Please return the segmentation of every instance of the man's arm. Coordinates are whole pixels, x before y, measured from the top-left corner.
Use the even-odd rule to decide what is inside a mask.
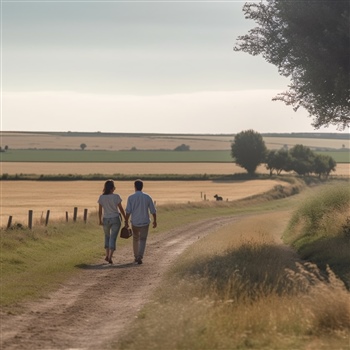
[[[153,219],[153,228],[156,228],[157,226],[157,216],[155,212],[153,215],[152,213]]]
[[[129,223],[130,213],[127,213],[126,211],[125,216],[125,227],[129,227]]]

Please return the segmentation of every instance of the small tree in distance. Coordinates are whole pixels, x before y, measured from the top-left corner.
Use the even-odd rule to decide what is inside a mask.
[[[81,151],[82,150],[83,150],[88,146],[84,143],[80,144]]]
[[[174,150],[175,151],[188,151],[190,150],[190,146],[189,146],[185,144],[181,144],[181,145],[176,147]]]
[[[247,130],[236,134],[234,140],[231,145],[231,156],[233,157],[236,164],[247,170],[248,174],[253,175],[259,165],[265,161],[266,154],[267,150],[265,143],[261,135],[253,130]]]

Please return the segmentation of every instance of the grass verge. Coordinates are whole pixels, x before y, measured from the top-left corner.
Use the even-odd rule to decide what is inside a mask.
[[[48,228],[38,227],[32,230],[24,229],[1,231],[1,291],[0,295],[1,307],[13,306],[20,302],[45,296],[51,290],[55,289],[59,284],[70,276],[76,271],[76,267],[88,261],[95,261],[102,252],[101,247],[102,238],[101,229],[97,225],[92,227],[83,223],[57,224]]]
[[[284,236],[284,240],[296,249],[302,259],[315,263],[321,269],[325,271],[328,266],[343,280],[350,290],[350,188],[348,183],[340,183],[335,186],[331,185],[323,186],[323,188],[303,202],[295,212],[292,217]]]
[[[230,227],[222,229],[201,240],[182,254],[164,280],[151,302],[140,312],[136,321],[131,329],[115,347],[124,350],[133,350],[141,347],[146,350],[169,349],[191,349],[195,350],[212,349],[267,349],[271,350],[294,349],[348,349],[350,322],[349,293],[343,284],[329,268],[326,273],[319,270],[316,265],[302,262],[294,250],[280,244],[280,235],[287,224],[285,211],[257,214],[253,217],[242,218]]]

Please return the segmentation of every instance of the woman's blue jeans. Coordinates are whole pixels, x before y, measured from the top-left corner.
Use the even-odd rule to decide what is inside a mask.
[[[110,218],[103,218],[103,228],[105,236],[105,249],[115,250],[116,248],[116,242],[121,225],[121,220],[119,216],[118,217]]]

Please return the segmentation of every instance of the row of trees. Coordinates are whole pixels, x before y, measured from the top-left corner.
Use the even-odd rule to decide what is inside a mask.
[[[320,155],[316,154],[309,148],[302,145],[296,145],[289,150],[283,148],[279,150],[268,150],[261,134],[252,130],[248,130],[237,133],[231,145],[231,154],[234,159],[236,164],[247,170],[249,174],[253,175],[260,164],[265,163],[271,175],[275,171],[278,175],[283,171],[289,172],[293,171],[300,175],[308,175],[313,173],[321,177],[328,177],[331,172],[336,170],[336,162],[332,157],[325,155]]]

